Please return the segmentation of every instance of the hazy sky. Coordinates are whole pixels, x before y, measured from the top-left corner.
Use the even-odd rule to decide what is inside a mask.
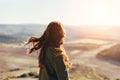
[[[56,20],[60,21],[64,24],[71,25],[120,25],[120,0],[0,0],[0,23],[16,23],[14,24],[21,23],[32,23],[47,24],[52,21]]]

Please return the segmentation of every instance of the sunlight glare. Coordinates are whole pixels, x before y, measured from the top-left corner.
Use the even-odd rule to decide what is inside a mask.
[[[104,23],[104,24],[107,24],[107,22],[110,22],[108,17],[107,17],[109,15],[109,6],[107,5],[107,3],[97,3],[95,7],[95,12],[94,14],[97,21],[97,22],[99,22],[99,23]],[[107,22],[106,21],[107,21]]]

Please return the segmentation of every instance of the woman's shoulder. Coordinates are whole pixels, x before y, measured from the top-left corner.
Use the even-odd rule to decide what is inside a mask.
[[[56,56],[62,54],[62,53],[64,50],[64,48],[60,47],[48,47],[47,49],[47,53],[50,53],[55,55]]]
[[[48,47],[47,50],[53,52],[63,52],[64,50],[64,48],[60,47]]]

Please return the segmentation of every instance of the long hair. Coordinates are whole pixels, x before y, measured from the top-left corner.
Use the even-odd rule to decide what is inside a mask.
[[[29,53],[33,53],[32,52],[41,48],[42,48],[41,51],[40,55],[39,56],[39,60],[40,68],[43,64],[43,62],[45,58],[46,53],[45,55],[46,51],[45,53],[47,47],[50,46],[56,47],[60,47],[63,43],[64,42],[65,30],[63,26],[60,22],[54,22],[56,21],[52,22],[49,24],[48,25],[42,36],[39,38],[33,37],[28,40],[27,44],[29,44],[31,41],[33,43],[33,47],[30,49]]]
[[[47,29],[45,31],[43,36],[45,36],[45,41],[44,42],[51,46],[58,46],[62,44],[63,44],[64,40],[65,31],[63,25],[59,22],[51,22],[47,27]]]

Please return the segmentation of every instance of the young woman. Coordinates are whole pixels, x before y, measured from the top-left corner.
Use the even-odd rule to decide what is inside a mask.
[[[44,33],[43,34],[40,38],[36,37],[30,37],[27,42],[26,45],[30,43],[33,43],[33,47],[26,53],[29,54],[36,50],[41,49],[40,51],[39,58],[38,57],[39,61],[40,72],[39,75],[39,80],[69,80],[67,69],[67,67],[68,69],[71,65],[70,61],[69,61],[64,49],[63,44],[64,40],[65,32],[63,25],[59,22],[51,22],[47,27]]]

